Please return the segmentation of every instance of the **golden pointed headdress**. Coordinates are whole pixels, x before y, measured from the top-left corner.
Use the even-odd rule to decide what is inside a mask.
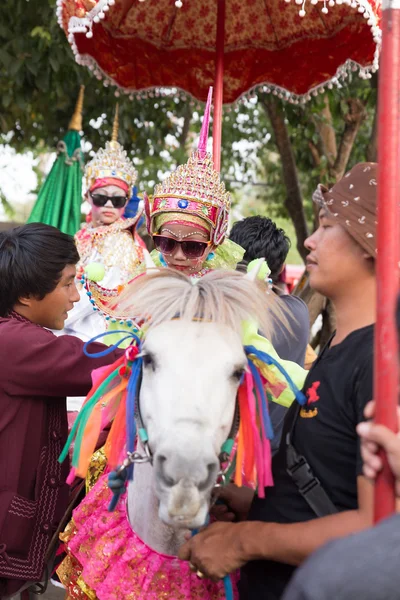
[[[195,216],[201,218],[211,226],[211,241],[216,245],[221,244],[226,234],[230,207],[230,194],[226,191],[224,183],[220,181],[220,174],[215,170],[211,154],[207,152],[207,145],[212,95],[212,87],[209,92],[197,150],[193,152],[186,164],[180,166],[164,181],[156,186],[153,199],[145,196],[145,209],[149,233],[155,233],[154,226],[155,217],[160,214],[169,212]]]
[[[95,181],[99,179],[108,178],[117,179],[122,181],[129,187],[133,186],[137,178],[137,173],[131,160],[128,158],[127,153],[117,141],[118,133],[118,106],[117,104],[113,127],[111,142],[106,142],[105,148],[100,149],[93,158],[87,165],[85,169],[85,176],[88,189],[90,189]]]
[[[84,92],[85,86],[81,84],[78,98],[76,104],[74,113],[70,121],[68,129],[73,130],[80,132],[82,129],[82,113],[84,96]]]

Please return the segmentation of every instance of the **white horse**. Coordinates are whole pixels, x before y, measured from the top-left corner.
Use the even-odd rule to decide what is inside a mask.
[[[128,515],[133,529],[145,543],[157,551],[167,554],[176,554],[186,531],[204,525],[208,514],[210,497],[220,468],[219,457],[221,449],[231,430],[235,412],[237,390],[247,364],[241,336],[241,327],[244,320],[256,320],[266,336],[270,336],[273,316],[284,319],[277,297],[268,293],[252,280],[236,272],[217,271],[205,276],[194,285],[190,279],[178,273],[164,270],[156,274],[137,279],[131,286],[122,302],[124,310],[131,308],[133,314],[146,314],[152,317],[143,344],[143,375],[139,398],[141,416],[148,435],[149,445],[153,459],[152,464],[135,464],[135,476],[128,488]]]
[[[238,272],[216,271],[206,275],[195,283],[183,274],[165,269],[159,272],[138,277],[127,289],[118,307],[133,314],[148,317],[141,353],[143,361],[141,386],[136,401],[136,425],[146,430],[148,442],[138,441],[137,452],[151,457],[151,462],[134,464],[134,480],[129,482],[125,505],[114,513],[107,512],[109,496],[105,496],[104,479],[98,483],[74,513],[76,531],[70,543],[73,553],[83,567],[82,577],[94,590],[100,600],[120,600],[122,591],[115,592],[115,581],[121,579],[118,565],[113,578],[113,555],[112,540],[121,540],[118,527],[132,531],[147,548],[169,559],[175,556],[187,532],[206,524],[211,495],[221,469],[221,450],[227,439],[235,433],[237,394],[247,363],[242,338],[242,322],[252,320],[269,338],[273,322],[285,319],[277,297],[267,293],[264,285]],[[199,580],[182,562],[176,568],[175,586],[184,586],[187,592],[162,596],[157,587],[163,580],[156,576],[144,591],[140,573],[148,573],[148,566],[137,562],[133,551],[131,560],[125,557],[133,547],[128,544],[123,555],[124,565],[129,565],[128,574],[121,586],[129,586],[130,598],[191,598],[191,591]],[[220,589],[204,581],[204,591],[199,593],[205,598],[222,598]],[[103,546],[107,547],[107,567],[103,566]],[[135,591],[129,578],[134,577]],[[139,554],[144,557],[142,545]]]

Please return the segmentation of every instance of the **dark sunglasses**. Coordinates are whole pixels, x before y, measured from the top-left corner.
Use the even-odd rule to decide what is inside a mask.
[[[211,242],[189,241],[190,240],[180,241],[162,235],[154,234],[153,238],[156,249],[163,254],[169,255],[173,254],[179,244],[184,255],[189,259],[200,258],[205,252],[208,246],[210,246]]]
[[[128,199],[126,196],[110,196],[99,194],[93,194],[89,193],[93,203],[96,207],[104,207],[110,199],[114,208],[119,209],[124,207]]]

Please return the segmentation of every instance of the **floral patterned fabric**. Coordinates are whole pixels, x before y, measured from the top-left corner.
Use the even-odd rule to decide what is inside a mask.
[[[144,270],[143,264],[144,258],[143,248],[136,243],[132,229],[137,220],[135,217],[128,219],[121,218],[110,225],[103,225],[98,227],[94,227],[90,224],[86,224],[75,234],[75,239],[80,258],[77,268],[77,278],[81,277],[88,264],[93,261],[93,253],[97,251],[105,268],[106,273],[113,267],[119,267],[121,276],[121,283],[125,283],[133,278]]]
[[[104,475],[74,512],[74,517],[63,537],[67,547],[68,557],[58,571],[61,581],[66,587],[71,600],[168,600],[224,600],[225,594],[222,582],[215,583],[209,580],[199,578],[189,569],[189,563],[181,561],[175,557],[158,553],[147,546],[132,530],[126,514],[126,495],[123,496],[114,512],[108,512],[111,493],[107,486],[107,475]]]
[[[256,85],[269,84],[300,95],[335,76],[339,67],[349,59],[362,66],[372,66],[376,46],[368,19],[359,8],[361,2],[356,1],[353,6],[343,4],[330,7],[327,14],[322,13],[323,3],[306,3],[306,16],[302,19],[299,14],[300,5],[279,0],[226,0],[224,80],[224,102],[231,103]],[[71,42],[78,62],[94,68],[97,75],[115,83],[124,89],[141,92],[150,88],[173,87],[185,90],[201,101],[205,101],[209,87],[214,82],[217,20],[217,0],[183,0],[181,8],[177,9],[173,0],[116,1],[99,23],[93,23],[93,36],[89,37],[76,31]],[[67,35],[70,17],[84,16],[85,11],[78,0],[62,0],[60,20]],[[368,6],[379,21],[380,0],[361,3]]]

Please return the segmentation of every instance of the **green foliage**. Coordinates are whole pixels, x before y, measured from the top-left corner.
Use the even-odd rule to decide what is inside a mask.
[[[15,215],[15,211],[12,206],[8,201],[4,193],[0,187],[0,205],[4,211],[5,215],[9,218],[7,219],[12,219]]]
[[[110,137],[114,108],[117,101],[115,90],[104,86],[86,69],[77,65],[65,35],[56,21],[54,0],[5,0],[0,7],[0,135],[11,137],[9,143],[18,151],[33,149],[35,153],[53,148],[66,131],[73,111],[80,84],[86,85],[83,122],[84,136],[96,151]],[[261,103],[253,100],[239,103],[231,109],[224,110],[222,165],[222,177],[240,205],[247,202],[273,217],[287,218],[284,201],[288,192],[283,182],[281,162],[267,115]],[[119,140],[134,159],[139,173],[139,189],[150,190],[161,174],[186,160],[188,150],[200,128],[199,110],[195,103],[171,95],[155,98],[131,100],[122,93],[118,100],[120,107],[120,131]],[[313,217],[311,197],[317,183],[330,177],[327,158],[321,151],[319,165],[315,164],[310,147],[320,148],[321,142],[317,126],[322,120],[323,96],[319,96],[306,105],[284,105],[287,126],[297,167],[307,220],[311,222]],[[338,145],[345,126],[346,98],[357,97],[364,103],[367,116],[361,127],[351,153],[349,167],[365,158],[372,130],[377,87],[354,76],[340,89],[328,93],[333,126]],[[185,131],[185,120],[191,117],[190,126]]]

